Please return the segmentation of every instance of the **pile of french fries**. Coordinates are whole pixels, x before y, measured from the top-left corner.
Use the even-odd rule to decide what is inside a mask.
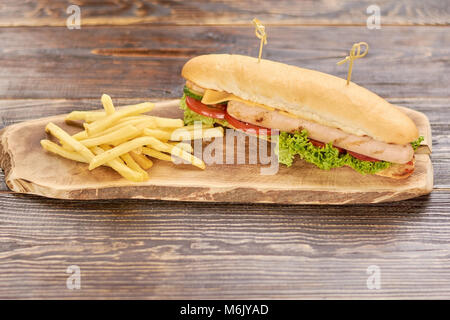
[[[179,163],[180,158],[201,169],[205,169],[205,163],[200,159],[194,156],[192,146],[188,141],[195,139],[208,139],[216,137],[223,137],[223,127],[207,127],[203,126],[199,131],[194,125],[185,126],[182,120],[145,115],[154,108],[154,104],[149,102],[125,106],[116,111],[110,96],[104,94],[101,99],[104,109],[96,111],[73,111],[65,118],[66,122],[83,121],[84,130],[71,135],[53,123],[48,124],[44,130],[59,140],[59,144],[46,139],[41,141],[42,147],[46,150],[68,159],[89,164],[89,171],[101,166],[107,166],[113,169],[126,179],[136,182],[141,182],[149,179],[148,169],[153,166],[152,158]]]

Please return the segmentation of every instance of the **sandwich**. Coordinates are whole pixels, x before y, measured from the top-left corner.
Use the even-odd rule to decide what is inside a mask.
[[[278,159],[281,164],[291,166],[297,157],[326,170],[347,166],[363,174],[371,174],[398,179],[406,178],[414,172],[414,152],[422,140],[414,122],[398,108],[374,93],[352,82],[347,85],[346,80],[324,73],[268,60],[239,55],[219,54],[211,54],[194,57],[183,66],[182,75],[186,81],[180,106],[184,111],[184,122],[189,125],[198,120],[208,125],[220,125],[253,134],[270,136],[278,131]]]

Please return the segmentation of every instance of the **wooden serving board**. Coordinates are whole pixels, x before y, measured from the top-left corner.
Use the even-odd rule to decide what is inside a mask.
[[[256,202],[302,204],[328,204],[373,203],[402,200],[430,193],[433,185],[433,170],[427,147],[421,149],[422,154],[416,154],[416,168],[412,176],[404,180],[397,180],[371,175],[363,176],[349,168],[341,168],[325,171],[301,160],[295,161],[293,166],[289,168],[280,165],[278,173],[274,175],[260,175],[262,165],[236,164],[209,165],[204,171],[190,165],[176,165],[169,162],[154,160],[154,165],[149,171],[150,178],[147,182],[139,183],[130,182],[122,178],[110,168],[102,167],[89,171],[86,164],[70,161],[44,151],[40,145],[40,140],[46,138],[45,126],[50,120],[73,134],[81,129],[64,123],[65,114],[21,123],[7,127],[0,132],[0,158],[7,186],[15,192],[41,195],[47,197],[66,199],[106,199],[129,198],[196,201],[233,202]],[[415,121],[431,152],[431,131],[429,121],[423,113],[400,107],[406,113]],[[174,118],[182,117],[182,112],[178,107],[178,100],[157,103],[151,114]]]

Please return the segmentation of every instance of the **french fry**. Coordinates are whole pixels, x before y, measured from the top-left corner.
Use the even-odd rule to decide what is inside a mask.
[[[68,151],[64,149],[60,146],[48,140],[41,140],[41,144],[44,149],[50,152],[54,153],[67,159],[85,163],[89,163],[81,154],[74,152]],[[106,164],[111,167],[125,178],[136,182],[140,182],[146,180],[148,176],[142,176],[142,174],[137,174],[131,171],[121,160],[116,159],[113,161]],[[101,152],[104,152],[103,149]],[[100,151],[96,152],[100,153]]]
[[[104,110],[82,111],[73,111],[65,117],[65,121],[80,121],[93,122],[101,119],[107,116],[106,110],[104,104]],[[125,122],[129,120],[143,119],[146,118],[150,120],[155,121],[155,117],[160,120],[157,120],[161,127],[164,127],[163,123],[167,123],[166,127],[182,127],[183,125],[179,125],[181,119],[176,119],[164,118],[153,116],[139,114],[139,115],[130,116],[119,120],[118,123]],[[137,105],[128,105],[120,107],[122,109],[135,106]],[[107,99],[102,97],[102,102],[103,104],[103,99]]]
[[[85,139],[86,140],[80,140],[80,143],[89,148],[98,145],[111,143],[120,139],[123,140],[127,140],[134,137],[139,134],[141,130],[140,130],[135,127],[131,125],[127,125],[117,130],[97,137]]]
[[[206,166],[204,162],[200,159],[189,153],[181,149],[181,148],[168,145],[168,146],[173,147],[170,149],[170,153],[174,156],[176,156],[185,160],[189,162],[193,165],[203,170],[204,170]]]
[[[121,144],[94,157],[91,161],[89,167],[89,171],[107,162],[112,159],[116,158],[137,148],[141,147],[145,145],[150,144],[154,144],[156,139],[152,137],[139,137]]]
[[[191,143],[177,142],[183,140],[190,140],[223,136],[223,128],[202,125],[184,126],[183,120],[146,115],[144,113],[152,110],[154,105],[148,102],[135,105],[125,106],[116,111],[110,96],[103,94],[101,98],[104,110],[86,111],[73,111],[66,118],[66,122],[83,121],[84,130],[71,136],[61,128],[53,123],[48,124],[45,130],[59,140],[60,145],[48,140],[41,140],[41,144],[44,149],[65,158],[89,164],[89,170],[105,165],[112,168],[129,181],[139,182],[147,180],[149,176],[147,170],[153,166],[153,161],[147,157],[176,162],[176,157],[184,160],[199,168],[204,169],[206,163],[192,154],[193,150]]]
[[[86,130],[82,130],[84,131],[81,131],[73,135],[72,134],[72,138],[76,139],[77,140],[81,140],[89,138],[89,137]]]
[[[154,126],[153,122],[149,121],[144,119],[143,121],[139,122],[136,123],[135,126],[138,130],[135,134],[128,136],[130,137],[125,137],[120,139],[114,140],[111,144],[115,146],[117,146],[131,139],[137,138],[138,137],[142,135],[144,129],[145,129],[148,127],[152,127]],[[160,140],[168,141],[166,140],[168,139],[163,139],[163,137],[162,136]]]
[[[205,169],[205,163],[200,159],[189,153],[188,153],[180,148],[160,141],[154,138],[150,137],[148,138],[152,139],[152,141],[148,143],[153,149],[164,152],[169,153],[183,159],[187,161],[193,165],[201,169]]]
[[[154,122],[154,121],[151,116],[147,115],[145,115],[139,114],[141,115],[130,116],[120,119],[117,123],[119,124],[124,122],[131,121],[142,121],[146,120]]]
[[[113,148],[109,145],[105,144],[104,145],[100,145],[100,148],[104,150],[102,151],[106,151],[111,149]],[[126,164],[125,163],[120,157],[118,157],[114,159],[122,163],[122,164]]]
[[[139,130],[139,131],[135,133],[131,136],[128,138],[121,138],[110,143],[115,147],[116,146],[118,146],[128,141],[136,138],[141,136],[142,134],[142,130]],[[139,153],[139,150],[136,151]]]
[[[148,118],[151,116],[145,115],[139,114],[141,115],[128,116],[120,119],[117,123],[119,124],[124,122],[136,120],[140,120],[144,118]]]
[[[171,137],[171,133],[163,130],[155,129],[145,128],[143,132],[146,135],[154,137],[160,140],[169,140]]]
[[[216,137],[223,137],[224,135],[224,128],[222,127],[215,127],[209,129],[203,130],[201,139],[208,139]],[[192,136],[195,138],[195,134]],[[195,131],[193,132],[195,133]]]
[[[97,137],[104,134],[109,133],[122,128],[127,125],[134,125],[138,128],[142,129],[147,128],[157,128],[156,123],[154,119],[150,116],[144,115],[135,116],[125,117],[119,120],[116,125],[112,126],[105,130],[96,134],[88,135],[86,130],[81,131],[71,136],[77,140],[84,140],[84,139]],[[105,112],[99,112],[95,111],[95,113],[101,113],[104,115],[95,120],[97,120],[106,116]],[[169,128],[172,130],[175,128]]]
[[[101,119],[106,117],[107,113],[103,110],[95,110],[91,111],[73,111],[69,114],[66,116],[65,120],[68,121],[80,121],[93,122]],[[118,123],[130,120],[137,119],[137,118],[142,119],[142,117],[150,118],[153,116],[143,115],[139,115],[137,116],[133,116],[127,117],[118,121]],[[136,105],[127,105],[120,108],[123,108],[121,109],[131,107]],[[103,95],[102,98],[103,100]]]
[[[92,135],[102,131],[114,125],[121,119],[128,116],[144,113],[152,110],[155,104],[147,102],[139,104],[125,107],[117,111],[110,115],[108,115],[104,118],[98,120],[88,124],[84,123],[85,130],[87,131],[88,135]]]
[[[144,129],[148,127],[153,127],[154,125],[153,121],[151,120],[145,119],[137,120],[137,119],[128,123],[135,123],[134,126],[139,130],[133,134],[129,136],[120,138],[113,141],[112,142],[111,144],[115,146],[119,145],[131,139],[138,137],[142,135]],[[116,130],[108,130],[110,129],[103,131],[106,132],[113,132]],[[119,127],[123,127],[121,123]],[[124,126],[127,123],[123,123]]]
[[[59,142],[61,145],[63,149],[70,151],[75,151],[72,147],[63,141],[59,140]]]
[[[153,116],[152,115],[152,119],[156,122],[156,126],[160,128],[179,128],[184,126],[184,123],[182,119],[176,119],[164,118]]]
[[[142,149],[142,153],[151,157],[162,160],[171,162],[172,160],[171,156],[161,152],[147,147],[143,147]]]
[[[115,109],[112,100],[110,96],[106,94],[103,94],[101,98],[101,101],[105,110],[106,115],[110,115],[114,113],[115,111]]]
[[[135,125],[138,128],[144,130],[142,129],[149,128],[156,128],[156,127],[155,123],[153,119],[143,119]]]
[[[115,146],[119,145],[131,139],[133,139],[142,135],[144,129],[150,126],[150,127],[154,126],[154,123],[145,119],[144,119],[139,122],[137,122],[134,126],[139,130],[132,135],[125,137],[112,141],[112,143],[111,144]]]
[[[65,121],[77,121],[82,120],[88,122],[92,122],[100,119],[105,117],[106,113],[103,111],[73,111],[68,115],[66,116]]]
[[[86,147],[78,141],[73,138],[66,132],[62,129],[53,123],[51,122],[46,126],[45,131],[50,133],[57,138],[62,142],[68,145],[76,151],[80,153],[86,160],[90,161],[94,158],[94,154]]]
[[[102,151],[106,151],[111,149],[113,148],[109,145],[107,144],[103,144],[99,146],[104,150]]]
[[[154,163],[143,154],[141,153],[137,153],[134,151],[130,151],[130,154],[137,163],[145,170],[146,170],[152,167]]]
[[[125,121],[120,121],[115,125],[105,130],[93,135],[88,135],[86,130],[79,132],[71,137],[78,140],[82,140],[90,138],[94,138],[105,134],[113,132],[128,125],[133,125],[140,129],[153,126],[154,122],[150,118],[142,116],[141,117],[128,117],[120,119]]]
[[[106,114],[101,116],[96,114],[89,114],[91,115],[87,115],[86,118],[85,122],[87,123],[91,123],[97,121],[101,119],[104,119],[106,116]]]
[[[175,142],[171,141],[166,143],[173,145],[174,146],[180,147],[178,148],[182,149],[187,152],[191,153],[193,152],[193,148],[192,148],[191,144],[182,142]]]
[[[213,127],[215,128],[211,128],[203,130],[184,130],[184,128],[177,129],[172,132],[170,140],[175,141],[191,140],[202,139],[209,139],[215,137],[223,137],[223,131],[224,133],[223,127]]]
[[[155,121],[149,117],[145,117],[143,116],[141,117],[128,117],[121,119],[124,121],[119,121],[117,125],[115,126],[122,126],[127,124],[140,125],[145,126],[143,127],[148,127],[153,126],[151,127],[156,127]]]
[[[129,153],[128,153],[121,155],[121,159],[125,162],[127,166],[136,171],[142,173],[145,180],[148,180],[148,173],[143,169],[139,166],[139,165],[132,157]]]
[[[50,152],[54,153],[67,159],[85,163],[89,163],[82,155],[78,153],[73,151],[69,151],[65,149],[53,142],[45,139],[40,141],[42,147],[46,150]]]
[[[140,172],[134,170],[129,167],[122,162],[122,160],[116,159],[112,159],[107,162],[108,167],[109,166],[116,171],[125,178],[134,182],[140,182],[145,181],[145,176]],[[100,147],[93,147],[92,149],[94,153],[98,156],[106,152],[105,150],[104,150]]]

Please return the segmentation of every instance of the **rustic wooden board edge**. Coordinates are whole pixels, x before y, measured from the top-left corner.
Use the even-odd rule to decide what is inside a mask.
[[[214,189],[214,194],[210,193],[210,187],[196,187],[188,186],[184,187],[168,186],[129,186],[111,187],[98,189],[94,188],[70,190],[57,190],[21,179],[10,180],[5,175],[6,183],[11,190],[19,193],[35,195],[50,198],[65,200],[86,200],[90,201],[120,199],[124,200],[131,199],[201,202],[234,203],[249,203],[250,195],[253,203],[261,203],[301,205],[325,205],[372,204],[405,200],[425,195],[431,193],[433,189],[433,178],[431,161],[428,155],[422,155],[428,159],[427,167],[430,173],[423,186],[405,191],[381,191],[377,192],[357,191],[335,191],[309,190],[305,198],[301,190],[280,190],[243,188],[226,188],[222,190]],[[369,203],[366,199],[372,199]]]
[[[135,184],[117,186],[113,185],[101,188],[67,188],[53,189],[48,186],[29,181],[13,174],[14,158],[9,149],[7,135],[8,130],[15,130],[24,124],[19,123],[0,130],[0,164],[5,173],[5,182],[10,189],[16,192],[36,195],[53,198],[70,200],[74,199],[81,200],[116,199],[146,199],[178,201],[194,201],[203,202],[207,201],[220,202],[246,203],[250,202],[261,203],[298,204],[360,204],[386,202],[403,200],[427,194],[433,190],[433,170],[431,160],[428,154],[416,154],[417,158],[425,168],[426,176],[422,184],[410,189],[386,190],[367,191],[351,190],[323,190],[319,188],[315,190],[307,189],[308,193],[304,193],[301,189],[292,190],[279,188],[275,190],[262,187],[251,188],[249,187],[229,186],[221,188],[215,187],[213,193],[210,187],[188,186],[135,185]],[[426,123],[424,135],[431,141],[431,131],[428,119],[425,114],[400,106]],[[28,121],[27,123],[47,121],[61,118],[61,115]],[[166,106],[174,104],[179,100],[173,100],[160,103]],[[390,179],[380,177],[378,179]]]

